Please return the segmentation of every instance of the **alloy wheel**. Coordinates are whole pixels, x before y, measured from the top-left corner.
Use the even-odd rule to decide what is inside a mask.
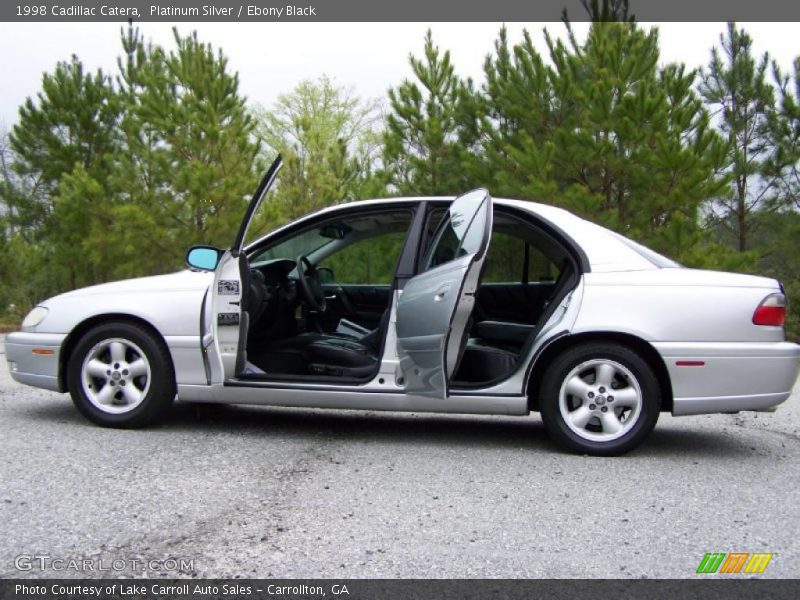
[[[141,404],[148,392],[151,380],[151,366],[145,354],[139,346],[128,340],[121,338],[109,338],[96,343],[87,354],[81,367],[81,379],[83,390],[87,398],[95,407],[104,412],[114,414],[121,414],[131,411]]]
[[[608,359],[596,359],[583,362],[571,370],[564,379],[559,395],[559,407],[565,423],[572,431],[583,439],[599,442],[606,442],[620,438],[632,429],[642,413],[642,392],[639,383],[631,370],[619,363]]]

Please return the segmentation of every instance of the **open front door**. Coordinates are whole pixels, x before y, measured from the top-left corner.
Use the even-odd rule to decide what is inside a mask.
[[[475,304],[475,297],[491,236],[493,211],[491,198],[486,190],[479,189],[461,196],[454,200],[434,235],[433,241],[423,263],[423,271],[407,282],[397,303],[397,329],[398,353],[406,391],[431,396],[446,398],[448,394],[448,382],[455,372],[467,341],[469,321]]]
[[[223,369],[223,376],[225,380],[232,378],[244,368],[246,360],[245,345],[249,322],[246,303],[250,280],[249,264],[243,250],[248,229],[263,199],[273,183],[282,164],[282,158],[278,156],[265,174],[250,202],[233,244],[230,249],[224,252],[218,262],[211,291],[211,325]]]

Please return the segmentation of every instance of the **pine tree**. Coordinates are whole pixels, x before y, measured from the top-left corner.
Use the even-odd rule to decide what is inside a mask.
[[[580,0],[582,6],[586,12],[591,22],[635,22],[635,16],[629,12],[629,0]],[[568,23],[567,11],[564,8],[563,20]]]
[[[33,185],[26,203],[16,202],[15,213],[26,237],[39,243],[41,270],[52,272],[42,294],[116,278],[163,272],[181,267],[186,246],[200,241],[225,246],[231,242],[256,183],[257,144],[253,135],[254,123],[238,90],[238,77],[229,71],[225,57],[192,35],[184,37],[175,32],[175,49],[169,52],[158,46],[146,45],[137,31],[130,27],[122,35],[123,50],[116,82],[102,72],[88,76],[77,58],[57,66],[55,72],[44,76],[42,93],[26,102],[10,140],[16,156],[14,170]]]
[[[729,23],[725,34],[720,36],[721,48],[714,47],[707,69],[703,71],[699,90],[712,109],[728,145],[726,168],[731,178],[730,189],[710,205],[712,219],[733,236],[733,244],[741,253],[749,249],[749,238],[759,223],[753,213],[769,203],[777,181],[770,175],[768,166],[770,119],[775,109],[774,90],[767,80],[769,57],[766,53],[759,60],[753,55],[752,40],[745,30],[737,28],[734,23]]]
[[[114,276],[128,275],[143,268],[156,272],[180,266],[186,247],[193,243],[208,243],[224,247],[231,243],[258,178],[257,157],[259,146],[253,137],[255,124],[238,89],[238,76],[229,72],[224,55],[198,40],[196,33],[184,37],[174,30],[175,49],[169,52],[160,47],[145,44],[137,31],[130,29],[122,35],[124,55],[120,60],[119,88],[127,106],[126,116],[122,123],[124,147],[109,178],[115,189],[113,213],[115,233],[126,256],[138,253],[138,261],[123,260],[124,270]]]
[[[777,107],[770,119],[770,141],[765,170],[775,183],[775,191],[767,206],[755,214],[759,225],[750,242],[759,255],[758,268],[759,273],[774,276],[783,283],[792,306],[800,295],[800,263],[797,259],[800,254],[800,58],[795,58],[791,74],[784,74],[777,64],[773,62],[773,74],[778,94]],[[800,316],[796,310],[788,311],[786,324],[787,338],[795,340],[800,339]]]
[[[550,55],[548,63],[537,51],[527,31],[520,43],[510,47],[502,29],[493,54],[485,63],[486,83],[472,100],[460,102],[462,107],[475,107],[459,125],[464,146],[470,149],[469,172],[498,195],[525,197],[560,205],[683,259],[695,259],[702,236],[699,225],[699,206],[721,188],[717,176],[723,157],[721,140],[709,126],[708,114],[692,87],[696,74],[679,65],[659,66],[658,30],[644,31],[634,23],[595,23],[582,43],[578,41],[568,23],[567,41],[556,40],[545,32]]]
[[[509,47],[506,27],[502,27],[494,47],[494,56],[488,55],[484,64],[485,83],[480,90],[474,90],[470,81],[461,88],[457,116],[460,143],[465,150],[463,162],[468,175],[474,180],[474,184],[486,186],[497,196],[528,197],[540,199],[554,199],[557,191],[552,170],[552,157],[555,131],[561,117],[555,112],[553,83],[554,73],[534,47],[530,34],[525,30],[521,44]]]
[[[82,249],[88,215],[102,213],[102,207],[82,202],[79,207],[60,201],[65,179],[76,169],[101,179],[109,168],[108,158],[119,152],[120,145],[117,127],[120,119],[121,105],[109,76],[99,70],[92,74],[86,72],[79,59],[74,55],[70,61],[58,63],[53,73],[44,74],[41,89],[35,100],[30,97],[20,109],[19,121],[14,127],[9,139],[16,158],[13,167],[20,183],[8,195],[14,205],[15,218],[21,229],[20,235],[28,242],[42,242],[43,268],[48,274],[48,291],[93,281],[93,268],[86,262]]]
[[[389,90],[390,113],[387,117],[384,138],[384,161],[391,185],[398,194],[420,195],[425,194],[438,195],[453,194],[463,191],[461,169],[460,148],[457,138],[457,126],[456,115],[460,81],[451,62],[450,51],[441,52],[434,42],[429,29],[425,38],[423,59],[409,55],[409,61],[416,80],[405,80],[397,87]]]
[[[145,69],[143,90],[139,94],[138,116],[143,122],[157,132],[156,146],[162,145],[169,156],[172,170],[171,189],[174,200],[170,210],[188,224],[188,240],[225,245],[232,240],[257,179],[253,168],[259,148],[252,138],[255,124],[238,89],[238,75],[230,73],[224,55],[198,40],[196,33],[183,37],[174,30],[176,49],[154,60],[155,67],[163,60],[163,68]]]
[[[792,75],[784,75],[777,64],[773,64],[773,72],[779,95],[777,109],[771,114],[770,131],[769,158],[767,162],[767,171],[776,181],[776,192],[774,201],[778,208],[785,210],[800,210],[800,56],[794,60]]]

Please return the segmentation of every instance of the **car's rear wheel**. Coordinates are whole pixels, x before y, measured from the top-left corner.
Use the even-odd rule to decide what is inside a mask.
[[[93,422],[105,426],[131,428],[144,426],[158,418],[174,399],[176,393],[174,372],[169,354],[162,340],[145,328],[129,323],[106,323],[91,329],[78,342],[69,358],[67,375],[68,387],[73,401],[80,412]]]
[[[653,429],[659,416],[661,401],[659,384],[653,370],[643,358],[625,346],[610,343],[582,344],[566,350],[551,363],[542,381],[539,403],[542,418],[548,433],[552,439],[569,450],[588,454],[606,456],[623,454],[637,447]]]

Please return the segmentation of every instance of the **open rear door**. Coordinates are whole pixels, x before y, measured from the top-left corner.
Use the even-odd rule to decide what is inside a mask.
[[[223,379],[230,379],[243,369],[246,361],[245,344],[249,323],[246,308],[247,293],[250,283],[250,273],[247,258],[243,251],[248,229],[258,208],[275,179],[283,162],[279,155],[272,164],[260,183],[249,204],[235,239],[231,248],[223,253],[218,262],[211,291],[211,305],[212,327],[223,370]]]
[[[454,200],[438,228],[423,263],[423,271],[406,283],[397,303],[397,329],[398,353],[406,392],[445,398],[448,394],[448,383],[455,372],[467,341],[469,321],[475,304],[475,296],[491,236],[493,211],[491,197],[485,189],[479,189],[463,195]]]

